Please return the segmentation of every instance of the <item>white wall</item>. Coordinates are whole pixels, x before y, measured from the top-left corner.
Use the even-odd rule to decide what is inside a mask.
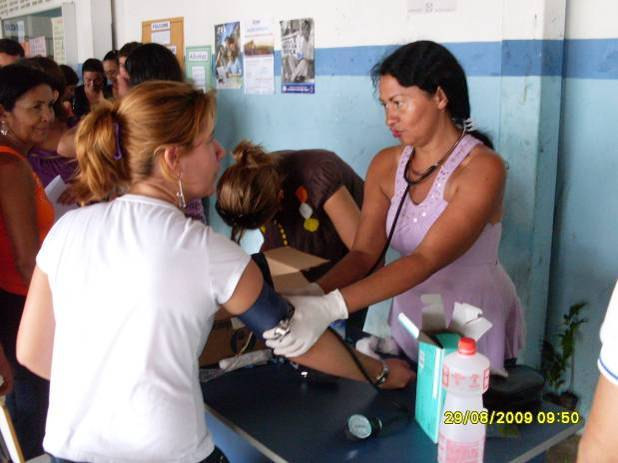
[[[488,41],[499,40],[502,35],[502,23],[495,18],[502,18],[502,0],[459,0],[459,8],[454,12],[427,14],[407,14],[407,0],[387,0],[380,2],[369,0],[317,0],[310,2],[284,2],[276,0],[266,0],[259,2],[250,2],[235,0],[224,2],[181,1],[151,0],[146,8],[141,2],[130,0],[116,0],[115,6],[118,45],[141,38],[141,22],[146,20],[180,16],[184,17],[186,46],[212,44],[214,40],[213,24],[266,17],[276,20],[310,17],[315,19],[316,28],[315,39],[317,48],[391,44],[407,42],[426,37],[445,42],[469,41],[472,30],[475,41]],[[521,3],[540,3],[540,0],[527,0]],[[280,48],[277,36],[275,47]]]
[[[595,39],[614,38],[618,37],[618,29],[616,23],[618,16],[618,1],[614,0],[568,0],[567,7],[566,38],[571,39]]]
[[[68,4],[74,6],[75,18],[65,18],[65,20],[73,20],[73,24],[66,24],[65,29],[69,31],[65,39],[73,42],[67,46],[71,49],[67,54],[68,64],[75,66],[89,58],[94,57],[101,59],[107,51],[111,50],[112,46],[111,0],[76,0],[69,2],[58,0],[46,0],[40,4],[8,13],[0,10],[0,15],[2,19],[10,17],[26,15],[61,7]]]
[[[77,25],[78,49],[78,60],[81,64],[87,59],[92,57],[102,59],[106,53],[112,49],[112,32],[111,9],[111,0],[74,0]]]

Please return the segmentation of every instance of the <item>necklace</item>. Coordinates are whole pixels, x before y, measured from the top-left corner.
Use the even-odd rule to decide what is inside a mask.
[[[458,138],[455,142],[450,148],[437,162],[430,166],[422,172],[418,172],[411,167],[411,162],[414,157],[414,150],[406,163],[403,176],[406,181],[410,186],[414,186],[422,182],[428,178],[448,157],[454,150],[467,132],[463,129],[462,132]],[[411,170],[414,175],[419,178],[413,180],[408,178],[408,170]]]
[[[273,219],[273,222],[277,227],[282,240],[282,242],[284,246],[288,246],[288,242],[286,233],[282,225],[275,219]]]

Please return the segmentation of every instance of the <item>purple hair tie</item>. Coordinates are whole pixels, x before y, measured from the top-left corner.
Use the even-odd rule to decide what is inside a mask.
[[[119,123],[115,122],[113,123],[115,132],[116,150],[114,156],[114,160],[118,160],[122,159],[123,155],[122,150],[120,144],[120,128]]]

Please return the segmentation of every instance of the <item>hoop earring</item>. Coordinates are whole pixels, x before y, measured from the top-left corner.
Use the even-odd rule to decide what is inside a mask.
[[[5,121],[3,120],[0,124],[0,134],[4,136],[7,136],[9,132],[8,128]]]
[[[181,175],[179,175],[178,180],[178,190],[176,194],[177,202],[177,206],[181,209],[185,209],[187,205],[183,190],[181,178]]]

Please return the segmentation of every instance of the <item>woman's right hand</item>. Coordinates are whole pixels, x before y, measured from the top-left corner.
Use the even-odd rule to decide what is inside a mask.
[[[275,355],[290,357],[296,357],[304,354],[311,348],[324,332],[329,325],[336,320],[349,318],[345,301],[339,291],[335,290],[323,296],[318,297],[312,296],[293,296],[288,298],[289,302],[294,306],[295,310],[290,323],[290,330],[285,336],[280,336],[278,326],[264,332],[263,337],[266,341],[266,345],[274,350]]]
[[[392,358],[388,359],[384,359],[389,368],[389,374],[386,382],[380,387],[383,389],[398,389],[406,387],[410,382],[416,379],[416,373],[411,369],[409,364],[404,360],[396,358]]]

